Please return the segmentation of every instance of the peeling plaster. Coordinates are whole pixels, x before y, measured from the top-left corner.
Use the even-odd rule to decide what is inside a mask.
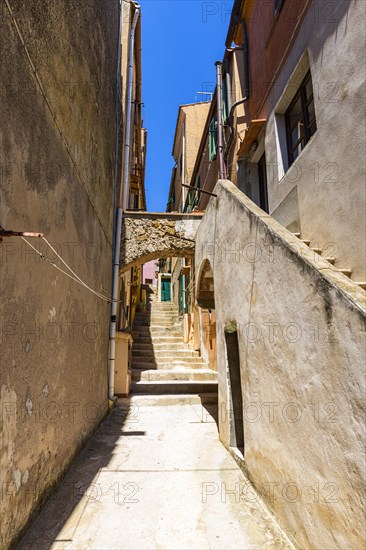
[[[52,322],[54,318],[56,315],[56,308],[54,307],[49,310],[49,314],[48,317],[50,322]]]

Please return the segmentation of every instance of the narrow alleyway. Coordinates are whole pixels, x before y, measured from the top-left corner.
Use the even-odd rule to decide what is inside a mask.
[[[155,287],[146,285],[147,299],[146,310],[136,313],[134,324],[132,358],[132,394],[136,393],[145,395],[162,394],[203,394],[205,402],[217,403],[217,372],[212,370],[205,364],[198,351],[193,350],[190,345],[184,343],[178,309],[174,302],[158,302]]]
[[[236,463],[219,441],[217,426],[217,373],[209,370],[200,357],[184,343],[179,329],[177,308],[171,303],[159,303],[150,288],[147,311],[137,315],[134,328],[133,371],[132,397],[120,399],[117,407],[107,418],[74,463],[58,490],[48,503],[20,545],[21,549],[96,549],[100,550],[135,549],[273,549],[292,548],[290,543],[256,496]]]
[[[240,469],[218,440],[217,426],[208,409],[213,405],[201,406],[199,397],[159,396],[148,398],[134,397],[128,402],[125,398],[101,426],[74,464],[57,492],[45,508],[20,545],[21,549],[131,549],[284,549],[292,548],[287,539],[250,489]]]

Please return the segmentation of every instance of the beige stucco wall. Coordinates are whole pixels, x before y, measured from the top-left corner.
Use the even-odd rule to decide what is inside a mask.
[[[286,225],[289,218],[288,202],[293,200],[295,188],[298,202],[297,210],[303,237],[327,249],[328,254],[338,258],[335,266],[353,268],[352,279],[364,282],[366,274],[366,263],[364,242],[366,225],[365,210],[365,141],[366,129],[364,111],[365,77],[365,49],[364,1],[337,2],[331,6],[326,2],[314,2],[303,23],[286,61],[269,94],[270,106],[265,141],[270,212],[282,223]],[[314,87],[315,109],[318,129],[314,137],[288,171],[282,167],[282,157],[278,145],[278,118],[275,113],[281,111],[279,105],[284,93],[289,101],[297,88],[293,85],[286,91],[287,85],[294,73],[299,62],[307,52]]]
[[[118,2],[94,0],[84,3],[73,0],[65,3],[54,0],[25,2],[12,0],[10,4],[47,99],[43,95],[5,3],[0,8],[2,25],[0,43],[3,60],[1,67],[0,107],[1,181],[0,222],[7,230],[42,231],[80,277],[96,290],[110,292],[114,154],[115,150],[115,84],[117,61],[118,26]],[[0,280],[1,358],[1,549],[14,539],[68,465],[76,451],[88,437],[107,411],[107,365],[109,306],[44,262],[17,237],[0,242],[1,268]],[[55,256],[39,239],[35,245],[53,261]]]
[[[209,260],[213,269],[217,328],[217,358],[219,389],[219,424],[221,440],[229,449],[233,442],[232,410],[228,377],[224,328],[235,321],[238,332],[245,446],[244,465],[249,477],[289,536],[302,548],[345,548],[360,549],[364,547],[364,502],[363,413],[365,389],[365,292],[347,278],[335,271],[328,262],[314,256],[305,245],[254,204],[230,182],[219,182],[215,188],[218,198],[211,199],[197,234],[196,254],[197,278],[203,261]],[[241,498],[251,498],[246,492]]]
[[[177,165],[173,184],[173,189],[175,189],[175,201],[173,210],[179,211],[182,204],[182,197],[186,198],[189,191],[187,188],[182,188],[182,183],[189,185],[196,185],[190,182],[199,146],[210,105],[209,101],[200,103],[183,105],[179,107],[175,136],[173,146],[173,157]],[[184,170],[184,182],[180,169],[180,159],[182,155],[183,161],[182,166]],[[183,155],[183,148],[185,149]]]
[[[191,179],[192,173],[196,159],[198,149],[201,139],[203,130],[207,117],[210,106],[209,102],[208,102],[184,106],[183,109],[185,116],[186,156],[185,173],[185,180],[188,185]]]

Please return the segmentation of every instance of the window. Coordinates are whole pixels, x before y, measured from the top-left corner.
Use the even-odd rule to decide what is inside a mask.
[[[213,117],[210,123],[209,128],[209,160],[212,161],[215,157],[216,159],[217,141],[217,136],[216,119],[217,118]]]
[[[309,70],[304,79],[290,105],[285,114],[286,131],[287,141],[289,166],[294,162],[317,129],[315,114],[314,101],[312,82],[310,71]]]
[[[279,13],[283,4],[284,0],[276,0],[274,1],[275,5],[275,15],[276,17]]]

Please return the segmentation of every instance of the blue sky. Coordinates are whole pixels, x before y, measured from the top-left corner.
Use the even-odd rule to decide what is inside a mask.
[[[148,211],[165,211],[168,195],[173,159],[171,155],[175,127],[179,104],[198,102],[202,96],[196,95],[197,91],[213,91],[215,84],[215,61],[222,59],[225,47],[225,40],[229,23],[233,0],[220,1],[186,0],[141,0],[142,14],[142,44],[144,124],[148,131],[148,143],[147,166],[145,183],[146,187],[147,207]]]

